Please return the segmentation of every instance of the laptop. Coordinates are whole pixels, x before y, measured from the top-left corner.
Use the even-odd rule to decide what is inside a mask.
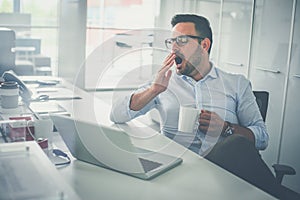
[[[129,135],[125,132],[119,129],[109,126],[101,125],[84,121],[66,116],[50,114],[51,118],[56,128],[73,156],[79,160],[119,172],[142,179],[147,180],[155,177],[182,163],[182,159],[181,158],[168,155],[135,147],[132,143]]]

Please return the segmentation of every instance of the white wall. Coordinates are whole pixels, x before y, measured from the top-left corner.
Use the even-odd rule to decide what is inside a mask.
[[[59,39],[58,72],[58,76],[63,77],[68,80],[72,82],[76,83],[77,86],[82,87],[85,85],[83,83],[84,71],[85,52],[86,25],[87,0],[61,0],[60,6],[59,29]],[[81,75],[77,76],[78,72]]]
[[[251,57],[250,77],[254,90],[265,90],[270,93],[266,124],[270,136],[270,140],[268,148],[262,152],[262,156],[269,166],[275,163],[286,164],[295,168],[298,173],[294,176],[285,176],[283,182],[287,186],[300,193],[300,177],[299,173],[300,169],[299,157],[296,152],[300,152],[300,148],[295,141],[300,140],[300,132],[296,129],[300,116],[299,112],[293,112],[299,109],[299,104],[292,99],[299,99],[298,93],[295,93],[295,86],[299,86],[299,80],[293,76],[300,67],[296,63],[300,55],[295,47],[299,45],[298,36],[296,36],[299,24],[295,13],[300,12],[299,5],[296,10],[296,0],[289,0],[285,1],[277,0],[256,0],[256,11],[254,17],[254,26],[253,41],[251,49],[252,59]]]

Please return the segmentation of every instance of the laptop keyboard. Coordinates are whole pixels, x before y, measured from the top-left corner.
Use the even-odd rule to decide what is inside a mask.
[[[156,168],[157,168],[163,164],[154,161],[146,160],[148,159],[139,158],[140,161],[142,165],[144,170],[146,173]]]

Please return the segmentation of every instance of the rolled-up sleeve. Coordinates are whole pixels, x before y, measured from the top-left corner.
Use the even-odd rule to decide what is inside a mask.
[[[129,110],[131,109],[129,107],[130,103],[130,99],[132,95],[129,95],[124,98],[121,98],[116,101],[112,106],[111,112],[110,115],[110,120],[115,123],[124,123],[133,119],[136,114],[137,116],[138,111]]]
[[[239,121],[239,124],[244,127],[248,128],[253,132],[255,139],[255,145],[258,150],[264,150],[268,146],[269,136],[267,132],[266,126],[264,122],[260,113],[258,105],[257,105],[255,97],[253,93],[250,81],[249,81],[243,77],[241,77],[238,88],[239,92],[238,93],[238,104],[237,113]]]
[[[115,123],[124,123],[129,121],[141,115],[143,115],[147,113],[147,112],[155,107],[157,102],[156,98],[150,101],[145,107],[138,111],[131,110],[130,107],[130,103],[132,95],[135,93],[143,90],[147,88],[143,87],[142,87],[124,98],[120,98],[114,103],[113,103],[110,115],[110,120]]]
[[[260,125],[249,126],[246,128],[249,128],[253,133],[255,137],[255,145],[258,150],[265,150],[268,145],[269,135],[268,135],[264,124],[262,124]]]

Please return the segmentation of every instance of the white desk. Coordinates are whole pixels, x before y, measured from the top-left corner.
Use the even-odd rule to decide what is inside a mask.
[[[274,199],[273,197],[259,189],[195,154],[176,143],[161,135],[137,120],[134,120],[127,124],[120,125],[120,127],[128,131],[135,136],[133,142],[138,146],[142,146],[154,150],[163,149],[164,152],[173,155],[182,155],[183,163],[167,172],[151,180],[147,181],[142,180],[93,165],[75,160],[68,166],[59,169],[60,173],[75,190],[82,199],[92,200],[105,199],[179,199],[241,199],[250,200],[257,199],[261,200],[266,199]],[[81,117],[92,121],[111,125],[115,125],[108,119],[110,108],[111,107],[101,100],[75,87],[74,92],[83,98],[80,100],[58,102],[73,115]],[[58,146],[64,145],[57,134],[56,141]],[[72,87],[69,83],[63,83],[68,87]]]
[[[52,164],[37,143],[33,141],[28,141],[26,142],[20,142],[0,144],[0,175],[1,179],[0,184],[0,199],[12,200],[13,199],[55,199],[66,200],[70,199],[75,200],[80,199],[72,187],[68,184],[66,182],[61,175]]]

